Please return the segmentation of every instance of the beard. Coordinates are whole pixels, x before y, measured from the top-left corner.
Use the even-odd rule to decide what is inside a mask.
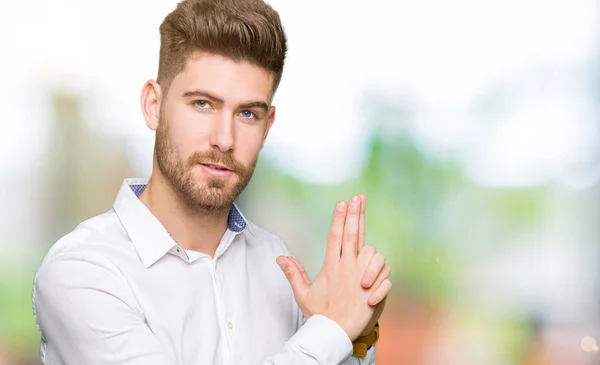
[[[162,174],[181,197],[184,203],[192,209],[210,212],[219,212],[230,208],[234,201],[242,192],[250,181],[256,166],[257,158],[248,166],[234,159],[231,153],[224,153],[216,149],[204,152],[195,152],[184,161],[179,158],[176,148],[172,141],[168,123],[161,114],[158,130],[156,131],[155,153],[158,167]],[[193,168],[200,164],[211,164],[209,163],[225,165],[233,173],[226,177],[210,176],[205,175],[202,182],[194,178]]]

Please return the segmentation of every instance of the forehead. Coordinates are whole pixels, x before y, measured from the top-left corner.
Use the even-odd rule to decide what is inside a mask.
[[[170,87],[169,94],[173,93],[179,96],[188,91],[195,90],[204,90],[222,98],[228,103],[255,101],[262,101],[269,102],[272,96],[273,86],[273,77],[270,71],[245,61],[235,61],[229,58],[209,53],[194,53],[188,60],[183,71],[176,75]]]

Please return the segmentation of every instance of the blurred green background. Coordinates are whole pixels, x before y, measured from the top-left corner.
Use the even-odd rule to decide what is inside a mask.
[[[600,165],[598,1],[373,1],[275,1],[270,2],[280,13],[288,34],[290,50],[284,78],[275,100],[277,118],[254,177],[238,201],[246,217],[282,236],[313,277],[321,266],[334,202],[360,192],[367,193],[367,240],[387,256],[394,284],[381,324],[381,339],[377,348],[378,364],[451,365],[584,365],[600,363],[600,290],[599,209]],[[176,4],[172,1],[150,4],[139,0],[98,2],[63,0],[26,2],[7,1],[0,4],[0,43],[5,51],[0,59],[2,127],[0,139],[0,365],[38,364],[39,336],[31,311],[31,286],[36,267],[52,243],[84,219],[109,209],[123,178],[150,174],[153,136],[146,128],[137,105],[142,83],[156,74],[159,23]]]

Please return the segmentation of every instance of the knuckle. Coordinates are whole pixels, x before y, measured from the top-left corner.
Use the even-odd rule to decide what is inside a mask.
[[[390,291],[392,287],[392,283],[390,279],[388,278],[386,278],[384,282],[386,285],[385,284],[386,292],[389,292]]]
[[[376,250],[375,250],[374,246],[370,245],[366,245],[361,248],[361,254],[365,255],[363,256],[371,257],[375,254]]]
[[[373,258],[377,260],[377,262],[385,263],[385,257],[382,253],[378,252],[376,252],[375,254],[374,252]]]
[[[284,270],[284,272],[288,279],[292,279],[296,277],[296,271],[292,269],[294,268],[288,267]]]
[[[377,277],[378,271],[374,268],[369,268],[369,270],[367,270],[367,276],[372,282]]]

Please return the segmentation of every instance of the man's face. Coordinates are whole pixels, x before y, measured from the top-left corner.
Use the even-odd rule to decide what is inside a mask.
[[[217,55],[202,53],[190,58],[184,70],[174,78],[166,96],[163,95],[155,148],[157,164],[160,171],[191,207],[212,211],[222,210],[230,206],[247,185],[254,171],[259,152],[274,118],[274,107],[270,107],[273,80],[270,72],[246,62],[236,62]]]

